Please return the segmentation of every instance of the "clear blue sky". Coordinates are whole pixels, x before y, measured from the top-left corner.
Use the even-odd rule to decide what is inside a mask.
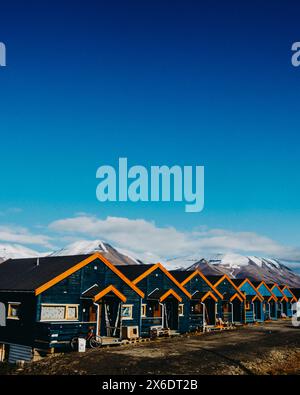
[[[0,7],[0,40],[7,45],[7,68],[0,68],[0,132],[1,136],[0,175],[0,212],[16,206],[24,211],[3,217],[3,222],[31,228],[84,211],[103,219],[108,215],[153,220],[159,226],[171,225],[182,230],[189,230],[197,226],[254,232],[267,236],[279,242],[298,247],[300,243],[300,177],[300,127],[299,119],[300,97],[300,70],[291,66],[291,44],[300,40],[299,18],[300,8],[296,1],[233,1],[203,2],[195,1],[57,1],[30,1],[2,0]],[[206,173],[205,210],[198,214],[186,214],[181,205],[151,204],[100,204],[96,199],[96,169],[103,164],[115,164],[120,156],[126,156],[131,164],[149,165],[204,165]]]

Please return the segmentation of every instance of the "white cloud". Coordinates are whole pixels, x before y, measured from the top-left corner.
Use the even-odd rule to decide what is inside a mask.
[[[248,254],[257,254],[279,258],[290,259],[300,259],[300,249],[283,245],[265,236],[257,234],[253,232],[237,232],[221,229],[207,229],[203,227],[199,229],[185,232],[177,230],[173,227],[157,227],[154,222],[150,222],[143,219],[131,219],[119,217],[109,217],[102,219],[86,215],[72,217],[55,221],[49,225],[49,229],[64,234],[96,238],[105,240],[112,243],[114,246],[131,250],[142,258],[151,257],[155,260],[162,259],[168,259],[169,257],[191,255],[205,256],[210,253],[219,253],[234,252]]]
[[[12,214],[17,214],[22,212],[23,210],[21,208],[15,207],[10,207],[12,208],[8,208],[4,210],[0,211],[0,216],[6,216]]]
[[[28,229],[22,227],[10,226],[0,226],[0,241],[4,241],[4,242],[34,245],[41,246],[49,248],[54,248],[51,244],[51,239],[48,235],[36,234],[31,233]]]

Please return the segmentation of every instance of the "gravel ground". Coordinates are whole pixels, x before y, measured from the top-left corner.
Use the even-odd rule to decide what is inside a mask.
[[[289,321],[278,321],[257,325],[241,327],[235,330],[211,333],[203,335],[187,335],[169,339],[162,339],[150,342],[111,348],[88,350],[85,354],[72,353],[46,358],[40,361],[28,364],[22,371],[0,364],[0,374],[43,374],[50,375],[65,374],[69,375],[102,374],[112,375],[119,374],[145,374],[149,375],[174,374],[247,375],[300,374],[300,328],[294,328]]]

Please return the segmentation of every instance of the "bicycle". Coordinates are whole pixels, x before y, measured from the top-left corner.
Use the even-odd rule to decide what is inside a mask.
[[[70,346],[73,351],[78,350],[78,346],[79,338],[85,338],[87,344],[92,348],[97,348],[102,346],[102,337],[94,334],[94,330],[91,327],[86,337],[77,336],[72,338],[70,342]]]

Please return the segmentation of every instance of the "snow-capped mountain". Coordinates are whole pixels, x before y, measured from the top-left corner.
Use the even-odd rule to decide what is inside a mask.
[[[298,275],[277,259],[273,259],[254,256],[245,256],[237,254],[220,254],[208,260],[201,259],[187,268],[187,270],[193,270],[197,268],[207,275],[227,273],[232,278],[247,278],[258,281],[263,279],[266,282],[278,283],[279,284],[283,283],[293,287],[300,287],[300,276]],[[215,274],[211,272],[215,270]]]
[[[65,247],[50,254],[49,256],[59,256],[72,255],[91,254],[97,252],[99,252],[111,262],[115,265],[126,265],[139,264],[143,263],[135,254],[127,252],[126,250],[114,248],[109,244],[100,240],[89,241],[87,240],[81,240],[70,244]]]
[[[39,256],[40,254],[38,252],[18,244],[6,244],[8,243],[2,244],[1,242],[0,247],[0,263],[8,259],[26,258],[35,257]]]

